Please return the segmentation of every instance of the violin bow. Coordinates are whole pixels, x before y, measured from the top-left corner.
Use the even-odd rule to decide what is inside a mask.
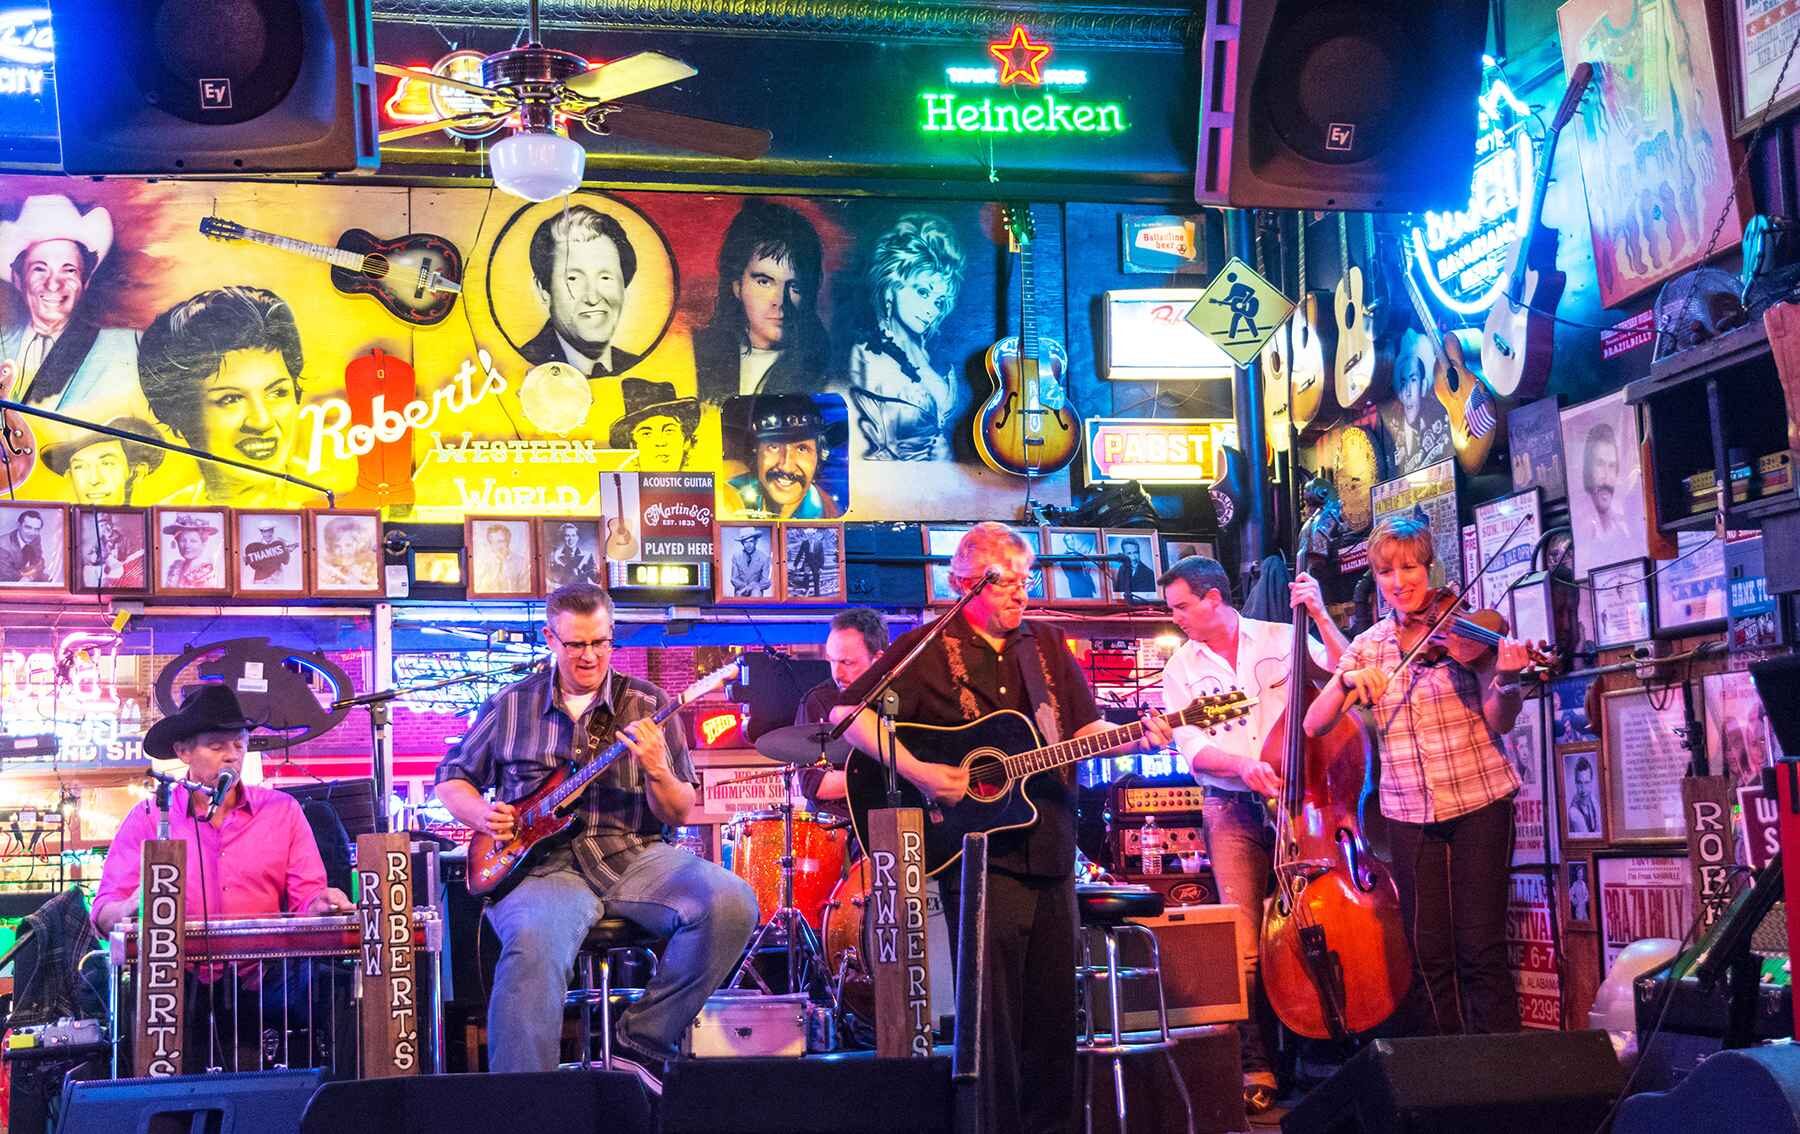
[[[1466,595],[1499,556],[1510,547],[1513,539],[1531,517],[1527,515],[1521,518],[1504,541],[1488,558],[1474,574],[1472,578],[1465,580],[1454,599],[1420,639],[1413,648],[1407,651],[1387,675],[1389,681],[1414,660],[1445,624],[1457,616]]]

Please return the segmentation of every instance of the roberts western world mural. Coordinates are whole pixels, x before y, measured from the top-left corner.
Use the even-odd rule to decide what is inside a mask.
[[[0,196],[0,385],[29,406],[231,459],[236,465],[205,461],[67,424],[10,414],[0,488],[12,499],[138,506],[323,507],[320,492],[264,473],[282,473],[332,490],[340,507],[381,509],[388,517],[453,522],[466,514],[599,514],[600,473],[617,470],[713,472],[722,518],[971,518],[1016,500],[1022,483],[982,465],[971,441],[971,418],[990,390],[980,359],[993,340],[1017,331],[1018,307],[1001,282],[1011,263],[998,209],[975,204],[592,192],[532,205],[487,190],[102,182],[14,177]],[[1039,498],[1067,498],[1066,476],[1037,483]]]

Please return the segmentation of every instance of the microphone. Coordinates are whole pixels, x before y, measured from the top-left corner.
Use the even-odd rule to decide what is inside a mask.
[[[984,571],[984,581],[991,584],[998,582],[1001,576],[1001,572],[998,566],[991,565]]]
[[[211,822],[220,806],[221,802],[238,780],[238,774],[228,768],[220,774],[216,783],[211,792],[211,798],[204,816],[203,822]]]

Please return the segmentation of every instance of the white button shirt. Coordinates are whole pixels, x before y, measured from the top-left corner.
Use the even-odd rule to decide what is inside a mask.
[[[1209,647],[1195,640],[1186,641],[1172,654],[1163,671],[1162,684],[1165,711],[1172,713],[1185,709],[1193,698],[1241,689],[1259,699],[1246,717],[1210,735],[1194,725],[1174,729],[1174,740],[1186,766],[1203,746],[1210,745],[1244,757],[1260,757],[1266,736],[1278,725],[1286,710],[1294,628],[1291,623],[1274,623],[1239,617],[1236,669]],[[1248,791],[1248,786],[1238,777],[1202,772],[1197,777],[1202,784],[1230,791]],[[1329,668],[1325,649],[1318,637],[1309,638],[1311,655],[1319,666]]]

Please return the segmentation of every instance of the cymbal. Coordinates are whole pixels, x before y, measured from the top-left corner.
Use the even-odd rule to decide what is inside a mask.
[[[815,725],[796,725],[773,730],[758,737],[754,744],[758,753],[768,758],[790,764],[809,765],[816,764],[822,755],[835,767],[843,767],[851,749],[847,740],[828,741],[831,725],[820,724]]]

